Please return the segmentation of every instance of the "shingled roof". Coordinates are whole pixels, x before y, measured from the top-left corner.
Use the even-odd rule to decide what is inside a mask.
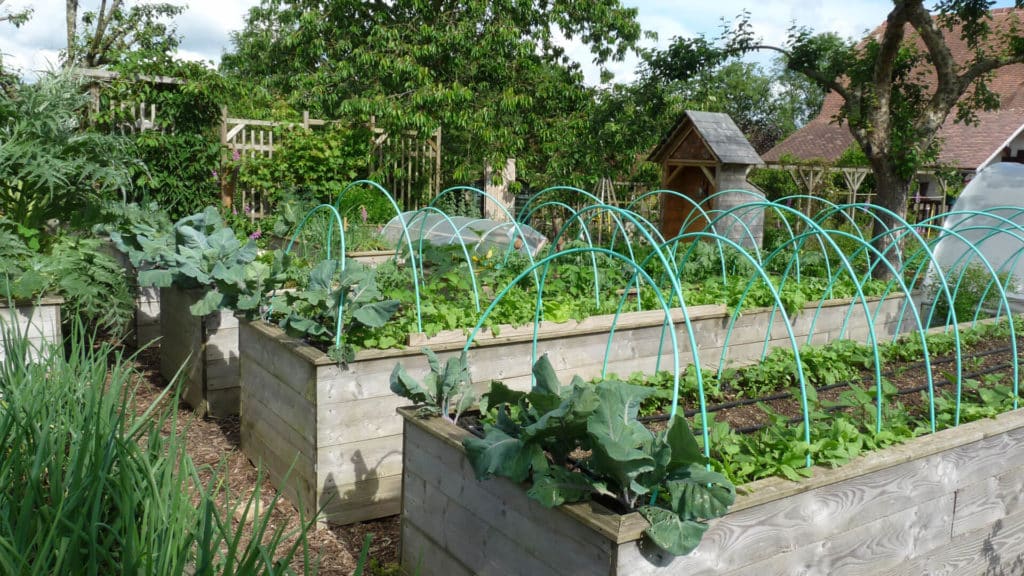
[[[967,125],[953,122],[956,114],[952,113],[937,134],[942,146],[938,162],[969,170],[977,169],[995,154],[1000,154],[1005,143],[1016,135],[1024,124],[1024,64],[1016,64],[998,69],[989,84],[989,89],[1000,96],[1000,110],[993,112],[979,112],[977,124]],[[820,114],[799,130],[764,154],[763,159],[768,163],[778,163],[785,157],[790,156],[800,161],[835,161],[855,142],[847,125],[833,121],[844,102],[838,94],[831,92],[826,95]],[[1024,10],[1004,8],[992,10],[992,31],[1008,30],[1010,26],[1024,19]],[[961,38],[958,26],[951,31],[943,31],[952,54],[958,63],[967,62],[972,56],[971,50]],[[906,37],[913,38],[923,51],[924,46],[917,34],[909,28]],[[884,24],[874,30],[870,35],[878,37],[884,29]]]
[[[686,111],[673,127],[650,154],[648,160],[661,163],[671,150],[681,132],[687,128],[691,123],[709,149],[722,164],[763,165],[762,160],[739,128],[728,114],[696,111]]]

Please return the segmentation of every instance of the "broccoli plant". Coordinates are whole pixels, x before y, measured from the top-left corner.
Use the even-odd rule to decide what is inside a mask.
[[[443,368],[439,359],[430,349],[424,348],[423,352],[427,355],[431,372],[426,375],[422,384],[418,382],[407,373],[401,363],[397,364],[391,374],[390,389],[400,396],[407,398],[421,406],[417,413],[421,416],[439,416],[456,424],[460,414],[473,405],[477,399],[472,388],[466,352],[457,357],[449,358]],[[450,415],[453,402],[455,406],[454,415]]]
[[[376,329],[388,322],[400,306],[400,301],[385,299],[377,287],[374,270],[354,261],[347,261],[344,269],[338,260],[323,260],[311,270],[308,283],[304,288],[286,291],[274,296],[270,302],[270,310],[282,328],[292,335],[314,341],[330,341],[334,343],[328,350],[328,355],[340,363],[354,360],[355,348],[343,339],[344,333],[356,324]]]
[[[251,239],[243,244],[231,228],[226,227],[217,209],[208,206],[203,212],[186,217],[175,223],[170,234],[142,222],[128,233],[110,231],[110,238],[116,247],[127,254],[132,264],[141,270],[138,275],[139,285],[162,287],[175,286],[182,289],[205,289],[203,297],[189,308],[193,315],[202,316],[224,307],[253,315],[258,310],[264,294],[275,287],[287,265],[287,257],[283,254],[275,254],[273,258],[257,261],[258,251],[255,242]]]
[[[467,438],[463,443],[478,480],[499,476],[518,482],[531,481],[528,495],[549,508],[599,495],[615,499],[626,509],[636,510],[651,523],[644,533],[653,543],[672,554],[683,555],[695,549],[708,527],[707,520],[725,515],[735,499],[735,486],[719,473],[708,470],[707,462],[684,417],[675,416],[664,431],[652,432],[636,419],[641,402],[656,392],[652,389],[609,379],[591,385],[576,376],[568,386],[562,386],[547,356],[541,357],[532,369],[536,381],[529,392],[511,390],[500,382],[493,382],[490,391],[481,398],[481,409],[484,413],[484,436]],[[446,399],[459,377],[442,376],[437,361],[431,361],[432,371],[422,386],[410,379],[399,364],[392,375],[392,390],[419,403],[429,403],[428,412],[447,414],[450,407]],[[465,396],[458,404],[458,412],[465,408]]]

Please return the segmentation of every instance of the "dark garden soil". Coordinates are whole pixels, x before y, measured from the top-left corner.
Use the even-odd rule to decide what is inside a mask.
[[[180,426],[187,432],[186,449],[197,466],[209,466],[217,469],[226,482],[232,499],[246,501],[259,484],[261,501],[266,505],[270,503],[275,493],[275,488],[266,478],[260,479],[257,470],[241,451],[238,416],[222,419],[199,418],[183,403],[177,407]],[[332,526],[311,530],[308,534],[310,553],[318,567],[317,574],[332,576],[353,574],[365,539],[372,534],[368,557],[380,566],[397,563],[400,532],[399,515],[388,518],[346,526]],[[152,347],[139,353],[135,360],[140,375],[134,405],[137,414],[141,414],[156,401],[166,385],[159,373],[159,347]],[[271,530],[282,525],[290,532],[300,526],[300,517],[295,508],[285,500],[280,500],[272,513]],[[245,519],[251,526],[251,519],[238,514],[233,521],[237,524]],[[302,570],[302,558],[293,563],[294,568]],[[170,395],[162,400],[168,403]]]
[[[795,386],[790,390],[785,390],[755,398],[743,395],[739,390],[728,390],[721,400],[707,405],[707,411],[714,414],[717,421],[729,423],[733,430],[748,434],[769,425],[769,417],[759,404],[766,405],[779,414],[790,418],[794,424],[802,420],[802,410],[799,396]],[[929,405],[927,400],[928,380],[924,361],[898,361],[885,364],[881,371],[882,378],[893,384],[898,391],[895,397],[885,402],[897,402],[907,411],[915,416],[926,417]],[[961,353],[962,380],[977,379],[989,374],[1003,375],[1007,383],[1012,381],[1013,352],[1008,339],[994,339],[978,343]],[[876,372],[872,369],[862,369],[859,379],[816,388],[818,399],[824,407],[835,401],[854,384],[869,391],[874,399],[876,384]],[[953,392],[956,372],[956,354],[929,358],[933,390],[937,398],[943,391]],[[661,414],[640,419],[655,430],[666,425],[667,415]],[[681,399],[680,410],[689,418],[698,413],[693,402],[687,405],[684,413]],[[1018,338],[1017,349],[1024,352],[1024,338]],[[971,392],[964,388],[962,392],[966,398]],[[851,408],[829,408],[849,412]]]

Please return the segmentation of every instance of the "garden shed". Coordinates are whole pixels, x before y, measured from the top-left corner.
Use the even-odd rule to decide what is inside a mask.
[[[707,226],[707,219],[699,217],[698,203],[705,212],[729,210],[739,205],[760,202],[765,197],[754,185],[748,182],[747,175],[751,168],[763,165],[763,161],[728,114],[720,113],[687,111],[647,158],[662,165],[662,188],[674,192],[662,195],[660,210],[660,230],[666,238],[674,237],[682,232],[699,232]],[[763,227],[763,207],[755,207],[747,210],[741,210],[717,223],[716,231],[746,247],[760,246]],[[704,201],[718,192],[727,192],[714,196],[709,203]],[[713,212],[709,217],[715,219]]]

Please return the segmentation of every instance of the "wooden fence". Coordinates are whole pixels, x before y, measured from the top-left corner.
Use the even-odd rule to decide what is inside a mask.
[[[372,116],[369,123],[372,136],[371,171],[379,183],[392,194],[399,206],[409,210],[418,208],[423,200],[432,198],[440,192],[441,180],[441,128],[437,129],[426,139],[413,132],[405,132],[396,137],[376,125]],[[289,126],[308,130],[339,121],[310,118],[308,110],[303,112],[301,123],[271,121],[231,117],[225,106],[222,110],[220,125],[220,141],[228,157],[236,160],[245,158],[272,157],[280,142],[275,139],[275,128]],[[163,130],[165,125],[158,121],[159,110],[155,104],[142,102],[110,102],[110,111],[120,110],[115,130],[123,134],[133,134],[152,129]],[[228,207],[236,203],[249,208],[248,213],[251,218],[261,218],[269,208],[261,190],[242,188],[236,190],[236,182],[226,177],[222,185],[221,202]],[[93,82],[89,88],[93,101],[93,112],[100,112],[100,95],[102,83],[119,78],[117,73],[99,69],[78,69],[78,74]],[[169,77],[140,75],[135,80],[159,84],[183,84],[184,80]]]
[[[428,139],[421,138],[414,132],[405,132],[396,138],[376,125],[372,116],[369,125],[372,135],[371,172],[377,175],[382,186],[390,192],[400,207],[409,210],[419,208],[423,200],[431,198],[440,192],[441,180],[441,128],[436,129]],[[221,142],[234,158],[263,156],[272,158],[276,148],[274,128],[288,126],[307,130],[336,122],[310,118],[308,111],[304,111],[301,123],[278,122],[230,117],[225,107],[222,112],[221,131]],[[266,205],[259,190],[234,190],[230,185],[224,189],[222,200],[228,206],[236,193],[244,206],[251,206],[250,217],[257,218],[263,215]]]

